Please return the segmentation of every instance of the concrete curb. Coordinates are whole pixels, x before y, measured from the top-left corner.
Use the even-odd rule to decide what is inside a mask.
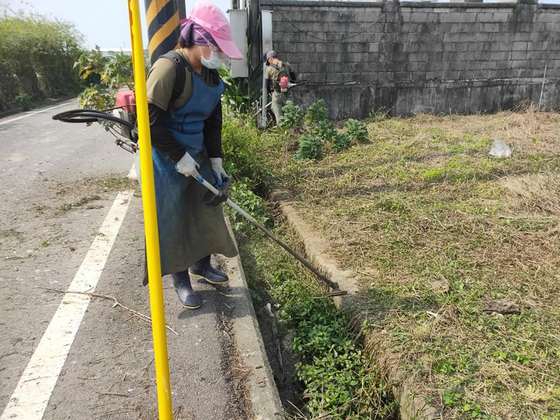
[[[253,418],[259,420],[280,419],[284,418],[284,411],[274,379],[273,373],[269,363],[245,276],[240,256],[228,259],[221,257],[219,258],[226,268],[230,277],[230,285],[232,289],[240,290],[238,303],[234,306],[231,318],[236,346],[239,352],[243,364],[249,371],[246,381]],[[228,222],[228,227],[234,239],[235,237]]]
[[[345,310],[352,311],[355,295],[359,289],[354,273],[349,270],[343,270],[338,267],[336,260],[328,255],[328,242],[315,230],[304,221],[290,201],[285,200],[286,192],[277,192],[272,194],[272,200],[277,202],[282,213],[286,218],[288,223],[297,233],[303,242],[307,256],[316,266],[333,280],[338,283],[341,289],[347,291],[348,295],[334,298],[337,307]],[[432,406],[423,398],[414,394],[414,378],[405,377],[398,367],[398,355],[391,354],[383,345],[380,339],[376,342],[365,339],[372,350],[371,354],[387,377],[393,388],[393,392],[399,404],[400,418],[404,420],[431,420],[441,418],[436,408]]]
[[[271,199],[279,204],[280,209],[290,225],[293,227],[303,241],[306,254],[308,259],[321,271],[334,282],[338,284],[341,290],[348,292],[348,295],[335,297],[334,302],[339,309],[351,309],[352,297],[358,290],[358,286],[353,272],[348,270],[341,270],[337,265],[335,260],[328,256],[328,242],[323,238],[306,223],[289,201],[277,200],[285,194],[276,192],[272,194]]]

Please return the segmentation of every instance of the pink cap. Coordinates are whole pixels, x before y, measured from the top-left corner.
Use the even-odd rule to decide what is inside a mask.
[[[189,19],[193,21],[199,25],[212,35],[212,37],[222,52],[232,59],[242,59],[242,53],[234,42],[231,35],[231,30],[229,22],[224,12],[217,7],[211,2],[203,0],[196,4],[190,14]]]

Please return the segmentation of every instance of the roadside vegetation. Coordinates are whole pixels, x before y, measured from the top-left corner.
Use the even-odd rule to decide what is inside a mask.
[[[354,311],[361,323],[367,357],[382,357],[392,353],[389,363],[396,364],[403,378],[412,378],[415,393],[440,411],[442,418],[473,418],[560,419],[560,278],[557,271],[560,264],[560,140],[558,136],[560,114],[535,112],[533,108],[490,115],[458,116],[419,115],[411,118],[391,118],[378,113],[363,121],[329,122],[325,102],[318,102],[305,109],[288,102],[281,127],[261,132],[231,117],[227,124],[238,136],[236,150],[249,143],[246,164],[259,169],[265,188],[248,184],[248,190],[256,191],[271,225],[294,240],[265,198],[274,187],[289,191],[293,203],[308,222],[330,242],[332,255],[344,269],[351,269],[359,279],[362,289]],[[277,250],[256,235],[242,234],[241,247],[251,265],[248,274],[257,291],[262,288],[280,305],[279,314],[290,299],[277,290],[290,289],[288,277],[299,284],[314,283]],[[499,159],[488,155],[494,140],[506,142],[513,150],[511,158]],[[337,321],[328,321],[354,336],[343,315],[336,313]],[[315,402],[305,400],[309,416],[328,415],[328,410],[314,411]],[[336,146],[337,134],[349,137],[338,142],[344,146]],[[226,160],[236,162],[237,158],[230,153]],[[385,373],[373,368],[380,379]]]
[[[560,290],[560,233],[558,217],[560,213],[560,141],[558,137],[560,114],[538,113],[530,109],[485,116],[418,116],[411,118],[388,118],[376,114],[367,122],[368,142],[353,142],[353,146],[300,160],[301,145],[313,131],[294,127],[262,135],[260,152],[275,186],[289,190],[301,214],[330,242],[332,256],[346,269],[351,269],[361,280],[363,299],[357,300],[356,312],[362,317],[369,354],[397,354],[393,361],[405,377],[414,378],[415,392],[441,411],[442,418],[527,418],[560,419]],[[487,156],[493,141],[499,138],[513,147],[512,158],[498,159]],[[326,148],[328,142],[317,139],[312,142]]]
[[[2,15],[0,19],[0,84],[0,113],[15,110],[24,110],[41,103],[50,98],[60,98],[76,94],[79,90],[80,85],[77,73],[73,70],[73,65],[81,53],[81,35],[69,24],[52,20],[39,16],[14,16]]]
[[[379,372],[362,349],[362,338],[352,325],[350,315],[339,312],[314,278],[307,273],[266,238],[246,226],[237,227],[237,234],[244,267],[256,306],[262,310],[263,306],[270,305],[275,314],[279,338],[290,347],[287,351],[295,356],[295,378],[300,384],[290,384],[300,389],[300,406],[296,408],[288,403],[287,409],[297,418],[364,419],[382,419],[395,418],[396,406],[392,401],[390,390],[383,381]],[[298,247],[297,238],[283,224],[277,222],[274,232]],[[284,364],[288,363],[289,358],[285,358]],[[299,401],[289,401],[295,405]]]
[[[262,308],[267,304],[273,309],[279,335],[289,347],[288,351],[295,356],[295,379],[301,395],[300,400],[287,402],[289,411],[297,418],[364,419],[378,418],[383,419],[395,418],[397,408],[389,390],[375,366],[362,350],[363,342],[359,329],[353,328],[350,315],[339,312],[318,282],[289,257],[233,212],[229,213],[237,235],[246,272],[257,308]],[[299,246],[293,234],[289,232],[265,199],[275,183],[275,167],[270,164],[279,151],[286,150],[284,129],[260,133],[245,116],[229,111],[224,122],[223,138],[226,169],[235,179],[231,197],[295,247]],[[311,133],[315,131],[315,125],[322,121],[327,121],[325,103],[319,103],[311,110],[319,115],[316,121],[308,118],[305,127],[294,126],[288,130]],[[300,164],[290,157],[283,163]]]
[[[116,95],[119,89],[124,87],[134,90],[132,63],[131,55],[120,52],[115,53],[110,56],[105,56],[97,47],[88,51],[83,51],[74,64],[74,67],[77,71],[84,89],[79,96],[80,107],[88,109],[103,110],[114,108]]]
[[[120,52],[108,56],[103,54],[98,47],[88,50],[82,49],[82,35],[70,24],[58,21],[54,21],[38,15],[2,15],[0,19],[0,103],[0,113],[29,109],[42,104],[49,100],[54,100],[79,94],[80,105],[84,108],[103,110],[113,107],[118,89],[122,87],[134,88],[131,59],[130,55]]]

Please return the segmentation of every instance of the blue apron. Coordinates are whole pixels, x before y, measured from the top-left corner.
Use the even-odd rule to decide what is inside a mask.
[[[167,274],[182,271],[205,256],[218,253],[231,257],[236,255],[237,251],[225,224],[222,207],[207,206],[203,201],[206,190],[191,177],[187,177],[177,172],[174,162],[154,147],[153,155],[162,273]],[[182,106],[169,113],[165,124],[175,138],[200,165],[199,173],[211,183],[217,184],[204,144],[204,123],[217,106],[224,89],[222,80],[215,86],[210,86],[205,83],[201,76],[193,72],[192,97]]]

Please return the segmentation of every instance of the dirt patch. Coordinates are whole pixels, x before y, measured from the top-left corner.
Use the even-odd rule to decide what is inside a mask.
[[[60,203],[55,206],[49,205],[49,201],[38,203],[33,203],[30,208],[37,216],[59,217],[70,211],[81,209],[93,210],[100,209],[104,207],[103,203],[96,203],[102,201],[115,192],[131,189],[135,189],[136,185],[127,178],[122,176],[108,175],[108,176],[97,178],[85,178],[77,180],[72,183],[55,183],[46,180],[49,196],[53,197],[53,202]]]
[[[501,139],[513,147],[515,153],[556,153],[560,152],[557,127],[560,126],[560,117],[559,113],[538,112],[530,106],[525,112],[506,112],[490,115],[478,115],[464,116],[456,115],[443,117],[424,114],[419,115],[411,119],[402,119],[403,123],[407,125],[410,130],[419,129],[419,136],[426,135],[421,132],[431,126],[435,132],[450,138],[459,138],[466,135],[489,139]]]
[[[501,184],[509,191],[512,208],[512,211],[524,209],[523,210],[554,215],[560,214],[560,175],[554,173],[544,174],[541,173],[522,176],[509,177],[502,180]]]
[[[217,327],[221,335],[222,370],[227,383],[230,383],[230,387],[231,391],[228,397],[227,407],[226,412],[228,416],[227,419],[248,419],[252,418],[252,412],[246,383],[246,379],[250,372],[243,364],[235,344],[231,321],[231,313],[232,309],[228,309],[223,298],[221,296],[217,301],[218,308],[222,308],[217,313],[218,322]]]
[[[102,198],[98,195],[92,195],[90,196],[86,196],[75,202],[66,203],[58,207],[58,213],[59,215],[76,208],[86,207],[87,209],[102,208],[102,206],[93,206],[89,203],[100,200]]]
[[[57,196],[63,196],[75,194],[77,192],[89,192],[93,193],[112,192],[125,190],[136,184],[134,183],[126,177],[117,175],[108,175],[103,177],[93,178],[89,177],[80,179],[71,184],[67,183],[57,183],[49,188],[54,191]]]
[[[14,238],[19,239],[23,235],[22,232],[20,232],[14,229],[8,229],[4,230],[0,230],[0,239],[9,238]]]

